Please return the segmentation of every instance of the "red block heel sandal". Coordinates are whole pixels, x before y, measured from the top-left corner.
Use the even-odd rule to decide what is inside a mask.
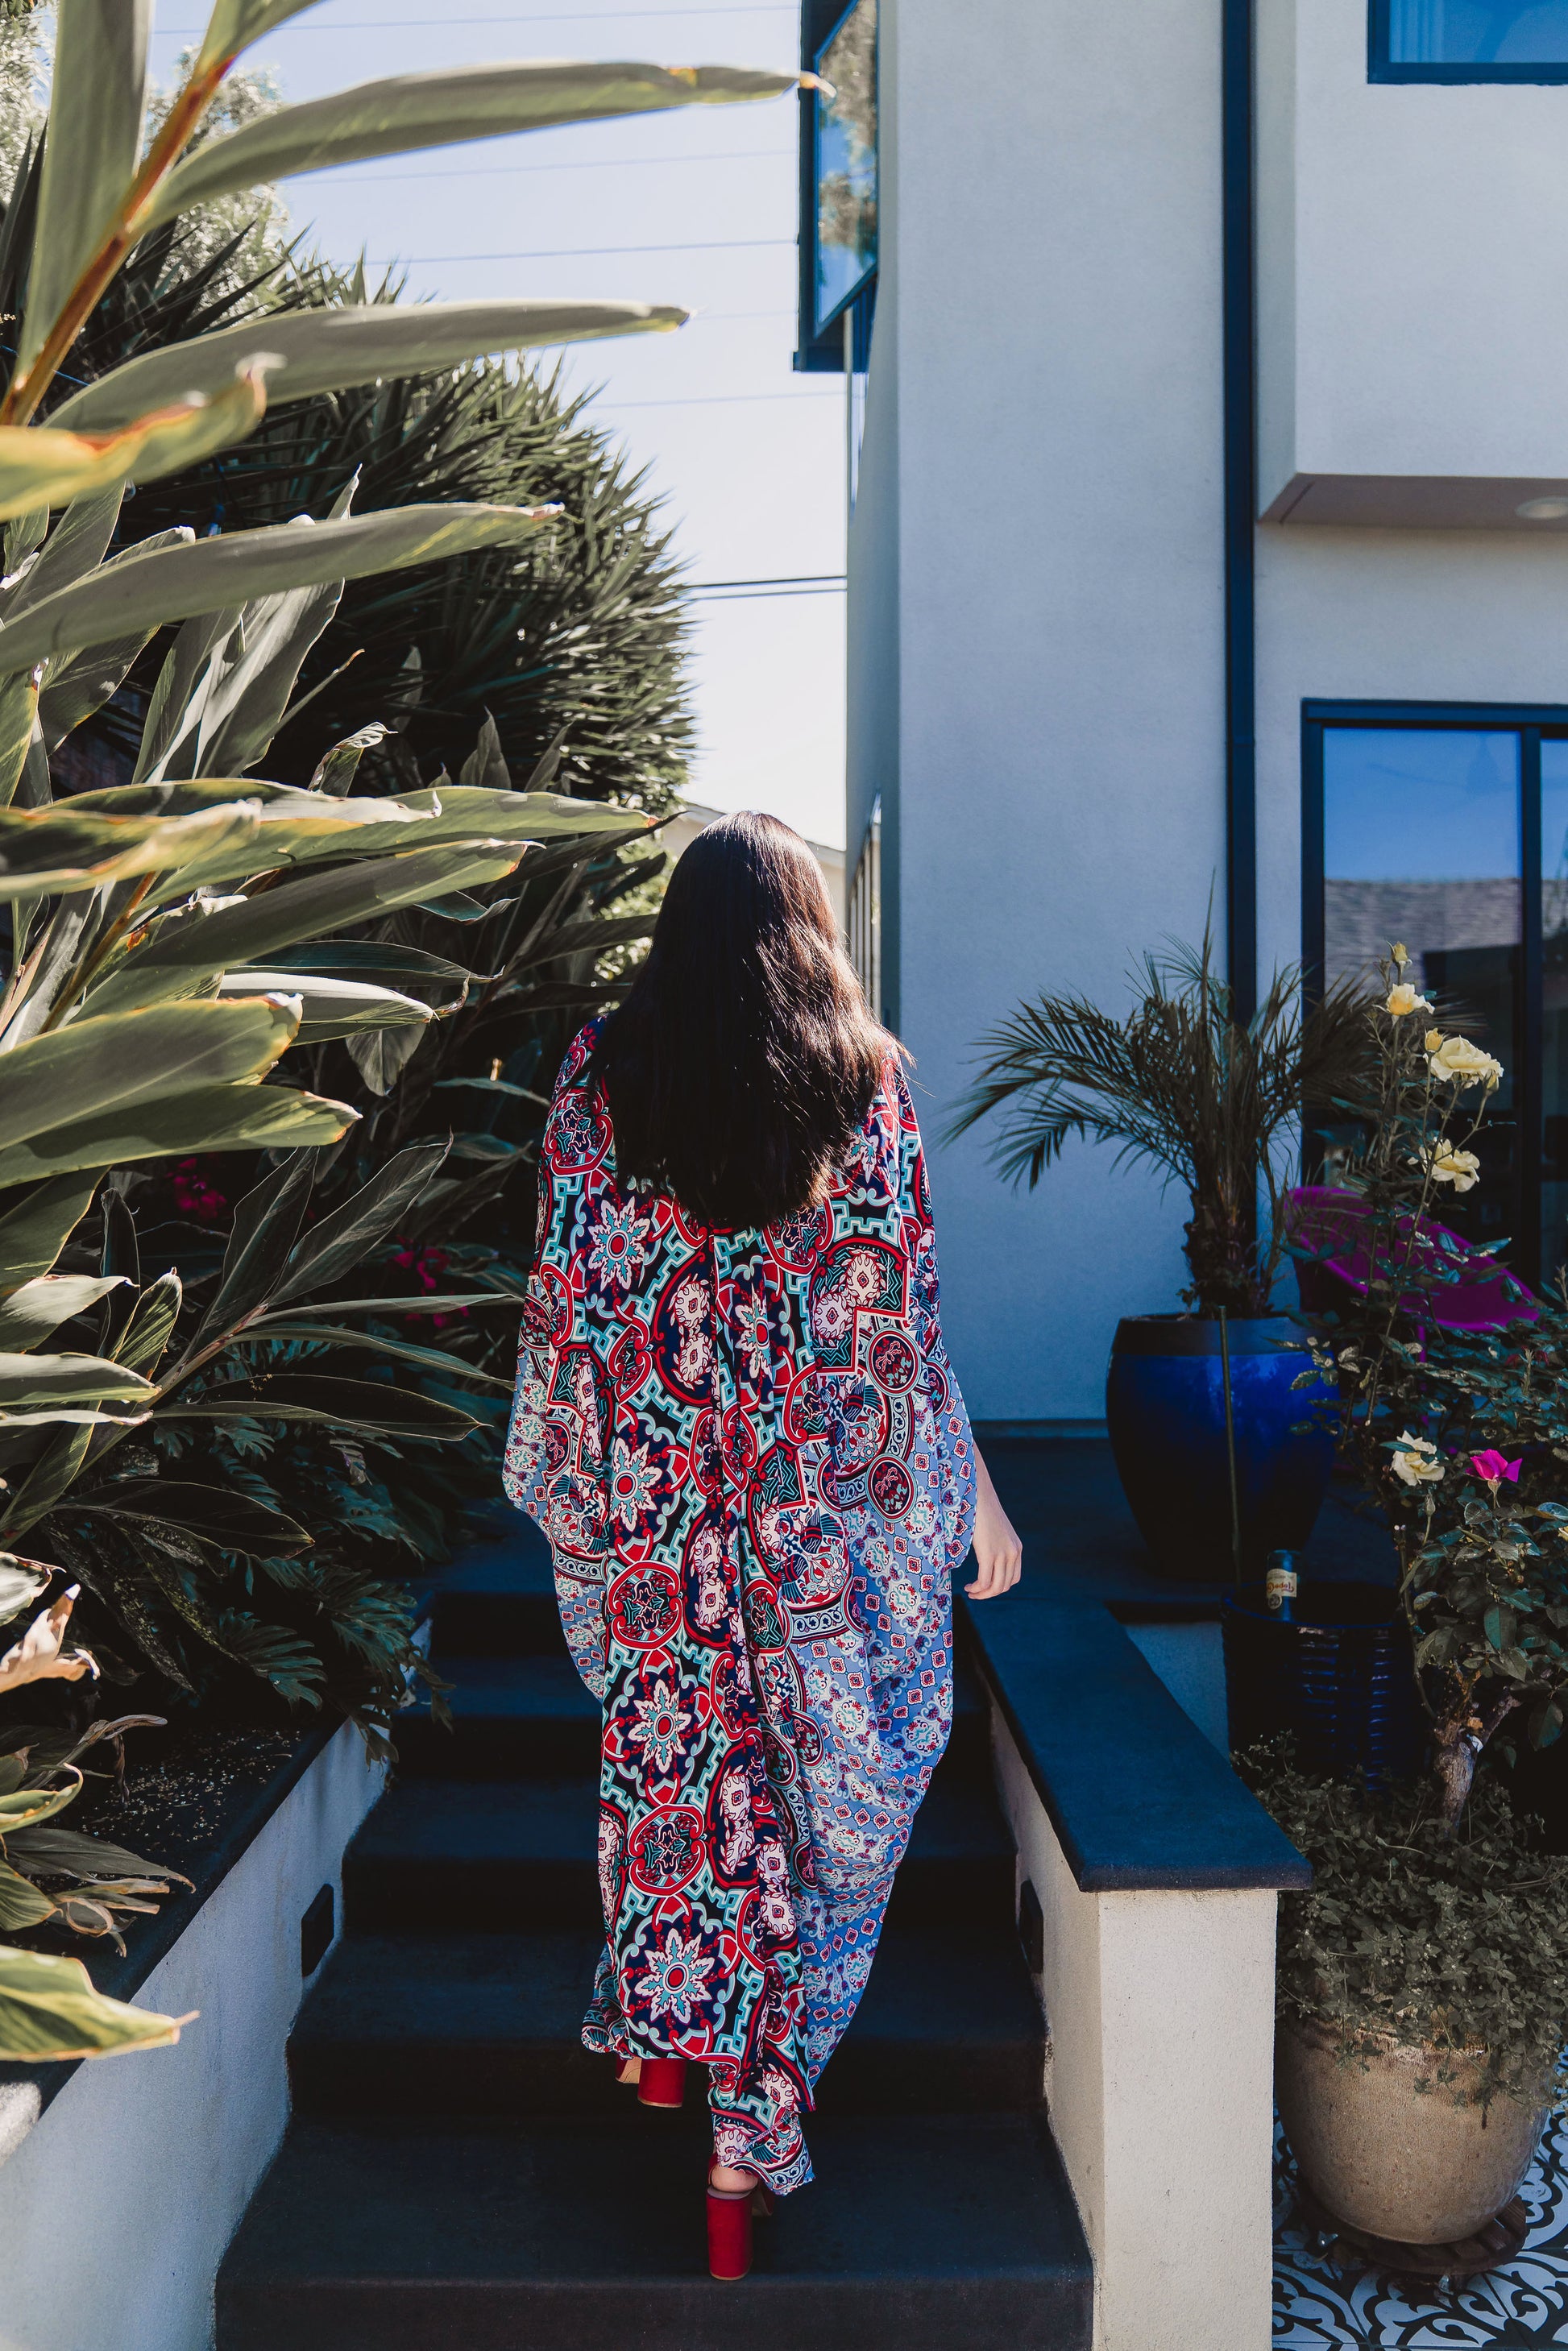
[[[684,2059],[643,2056],[637,2087],[639,2103],[643,2105],[664,2109],[675,2109],[682,2106],[687,2060]]]
[[[710,2274],[719,2282],[738,2282],[747,2275],[752,2264],[752,2217],[769,2217],[774,2207],[771,2194],[758,2180],[740,2189],[721,2189],[713,2185],[711,2168],[706,2195]]]

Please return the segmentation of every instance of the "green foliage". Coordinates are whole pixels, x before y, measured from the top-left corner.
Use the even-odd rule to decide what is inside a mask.
[[[417,1668],[408,1597],[335,1554],[242,1462],[267,1456],[277,1430],[330,1433],[357,1483],[375,1484],[368,1459],[462,1440],[481,1418],[464,1405],[476,1368],[457,1352],[377,1344],[384,1278],[356,1323],[351,1284],[419,1208],[447,1148],[441,1141],[403,1149],[313,1216],[320,1153],[354,1122],[352,1107],[277,1079],[290,1044],[394,1029],[417,1040],[428,1008],[401,988],[309,970],[308,949],[427,903],[461,916],[537,843],[627,830],[614,813],[509,790],[497,754],[470,785],[382,799],[345,796],[368,729],[309,770],[317,790],[234,781],[264,759],[347,580],[514,546],[554,522],[555,509],[441,496],[351,515],[352,478],[333,485],[327,514],[242,531],[153,530],[110,554],[124,492],[245,440],[283,362],[317,399],[423,366],[445,368],[563,332],[559,305],[418,311],[409,319],[292,317],[281,354],[257,335],[190,353],[188,380],[136,363],[85,379],[101,421],[89,431],[58,397],[132,251],[186,215],[291,173],[458,138],[784,91],[794,77],[621,65],[498,66],[409,75],[288,108],[212,112],[237,55],[305,0],[221,0],[143,150],[149,0],[57,0],[58,36],[43,141],[23,149],[0,233],[0,287],[16,357],[0,404],[0,893],[9,932],[0,1008],[0,1249],[10,1347],[0,1351],[5,1537],[40,1536],[76,1578],[0,1660],[0,1691],[100,1671],[92,1651],[66,1646],[78,1586],[114,1638],[179,1686],[197,1649],[298,1704],[334,1689],[324,1627],[357,1667],[361,1717],[384,1725]],[[0,1925],[95,1906],[107,1928],[151,1886],[135,1860],[49,1825],[81,1783],[75,1763],[57,1759],[33,1780],[21,1741],[0,1764]],[[0,1952],[0,2051],[18,2055],[90,2053],[174,2037],[179,2026],[99,2002],[79,1971],[50,1955]],[[273,1162],[236,1207],[221,1259],[143,1270],[136,1203],[150,1163],[265,1147]],[[146,700],[131,781],[54,806],[49,756],[116,693],[152,636],[178,622]],[[235,281],[244,229],[214,250],[193,239],[187,286],[171,300],[156,273],[120,319],[149,351],[147,317],[233,326],[248,296]],[[590,331],[668,326],[672,313],[601,304]],[[5,1556],[5,1583],[23,1606],[58,1570]],[[259,1583],[314,1612],[308,1625],[255,1604]],[[18,1860],[77,1886],[47,1902]],[[509,987],[522,967],[512,948],[484,987]],[[95,1256],[78,1254],[96,1193]]]
[[[1426,1781],[1375,1793],[1358,1783],[1312,1782],[1295,1770],[1283,1743],[1239,1758],[1239,1767],[1271,1815],[1313,1866],[1312,1888],[1281,1896],[1278,1949],[1278,2012],[1282,2020],[1317,2020],[1341,2034],[1353,2056],[1356,2036],[1375,2034],[1433,2050],[1432,2085],[1437,2090],[1452,2078],[1452,2058],[1481,2048],[1487,2053],[1484,2095],[1507,2094],[1533,2105],[1568,2037],[1568,1857],[1542,1852],[1531,1823],[1519,1820],[1496,1781],[1479,1782],[1458,1831],[1449,1828],[1436,1790]]]
[[[686,624],[679,579],[658,514],[639,476],[560,391],[557,378],[485,360],[457,372],[448,370],[275,406],[242,447],[138,492],[137,528],[264,527],[301,512],[319,514],[357,473],[361,505],[380,512],[441,498],[562,508],[546,538],[376,580],[351,582],[302,672],[302,690],[316,698],[279,737],[270,773],[305,783],[322,739],[350,736],[371,713],[392,731],[366,755],[375,788],[403,791],[458,763],[489,716],[513,771],[524,778],[559,744],[558,785],[570,794],[665,814],[685,782],[693,727],[684,679]],[[131,671],[126,695],[101,712],[86,737],[124,760],[150,682],[151,652]],[[351,315],[429,321],[429,309],[382,300]],[[350,287],[317,283],[313,296],[340,305]]]
[[[1364,989],[1343,983],[1302,1009],[1299,971],[1278,971],[1251,1020],[1237,1019],[1229,988],[1215,973],[1212,935],[1207,932],[1199,950],[1176,945],[1162,957],[1149,955],[1131,978],[1134,1007],[1119,1018],[1080,998],[1044,995],[1025,1004],[981,1041],[982,1072],[947,1130],[951,1139],[1008,1103],[1018,1103],[993,1153],[1007,1176],[1034,1186],[1072,1134],[1118,1145],[1115,1162],[1145,1160],[1187,1191],[1192,1209],[1184,1244],[1193,1280],[1185,1301],[1203,1314],[1267,1315],[1288,1238],[1284,1202],[1301,1103],[1332,1098],[1350,1084],[1366,1053]],[[1270,1205],[1260,1231],[1260,1192]]]
[[[1458,1819],[1479,1755],[1491,1738],[1521,1719],[1532,1744],[1546,1745],[1562,1730],[1568,1677],[1568,1302],[1546,1301],[1536,1318],[1501,1330],[1469,1332],[1445,1327],[1437,1314],[1465,1265],[1433,1219],[1444,1190],[1470,1190],[1480,1178],[1479,1140],[1501,1067],[1448,1025],[1432,1029],[1433,1009],[1405,983],[1397,951],[1363,1016],[1369,1048],[1364,1081],[1336,1103],[1344,1134],[1333,1172],[1357,1215],[1348,1240],[1365,1270],[1365,1286],[1337,1285],[1333,1309],[1308,1318],[1318,1370],[1336,1393],[1328,1406],[1339,1447],[1390,1523],[1447,1817]],[[1293,1245],[1299,1259],[1334,1256],[1348,1241],[1327,1228]]]

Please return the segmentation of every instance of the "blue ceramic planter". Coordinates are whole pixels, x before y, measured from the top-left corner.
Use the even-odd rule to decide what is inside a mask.
[[[1169,1315],[1124,1318],[1115,1333],[1107,1384],[1107,1418],[1113,1456],[1130,1507],[1159,1569],[1174,1576],[1213,1582],[1232,1574],[1230,1508],[1218,1322]],[[1284,1343],[1301,1335],[1287,1316],[1229,1322],[1231,1384],[1244,1571],[1260,1575],[1270,1550],[1303,1546],[1317,1517],[1332,1470],[1334,1442],[1326,1428],[1293,1433],[1329,1392],[1320,1384],[1298,1391],[1291,1384],[1311,1364],[1307,1354]]]

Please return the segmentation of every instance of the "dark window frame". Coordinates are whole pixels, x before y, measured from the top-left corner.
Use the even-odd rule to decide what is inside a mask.
[[[799,372],[845,372],[843,317],[847,311],[852,321],[854,372],[866,372],[879,278],[875,270],[820,331],[815,325],[817,256],[817,97],[814,91],[801,90],[799,101],[799,219],[798,335],[792,368]],[[855,0],[803,0],[801,14],[801,63],[803,70],[813,71],[816,57],[850,13]]]
[[[1368,80],[1376,83],[1416,84],[1568,84],[1568,63],[1425,63],[1396,62],[1391,59],[1391,0],[1368,0]]]
[[[1511,1259],[1526,1281],[1538,1282],[1541,1271],[1544,1129],[1542,892],[1541,745],[1546,738],[1568,740],[1568,705],[1501,704],[1304,700],[1301,706],[1301,963],[1308,997],[1321,997],[1325,984],[1325,821],[1323,737],[1332,727],[1448,731],[1469,728],[1516,733],[1520,738],[1521,944],[1515,1075],[1515,1114],[1518,1134],[1520,1228]]]

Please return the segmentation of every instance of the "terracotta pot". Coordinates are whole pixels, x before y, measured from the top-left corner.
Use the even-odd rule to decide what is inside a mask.
[[[1346,2062],[1337,2035],[1308,2023],[1281,2024],[1276,2040],[1276,2097],[1283,2127],[1308,2185],[1333,2215],[1367,2234],[1411,2244],[1447,2243],[1472,2235],[1512,2199],[1530,2164],[1545,2121],[1545,2100],[1529,2105],[1499,2095],[1484,2109],[1478,2099],[1485,2053],[1461,2056],[1366,2035]],[[1454,2069],[1447,2085],[1435,2078],[1444,2064]]]

